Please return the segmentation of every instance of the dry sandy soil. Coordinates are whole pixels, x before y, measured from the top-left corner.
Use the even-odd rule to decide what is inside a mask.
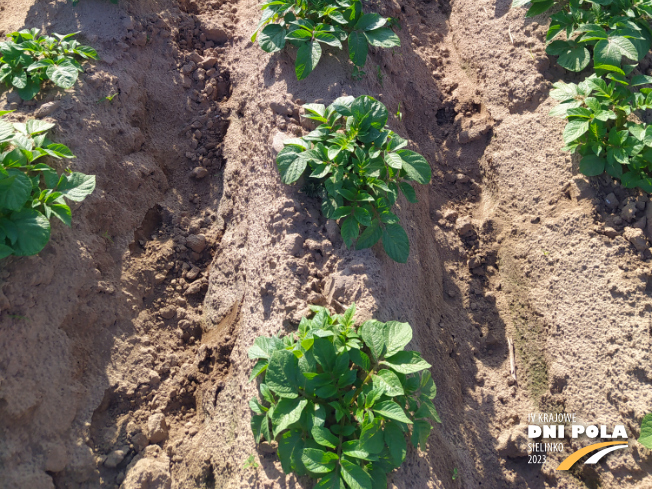
[[[544,54],[545,18],[524,20],[522,9],[509,11],[510,0],[374,0],[365,8],[400,19],[402,47],[391,51],[372,50],[364,80],[355,83],[345,54],[330,51],[307,81],[296,82],[291,51],[269,55],[248,40],[260,16],[256,0],[121,0],[118,6],[103,0],[81,0],[75,8],[64,1],[0,0],[0,32],[39,26],[50,33],[80,31],[80,39],[98,48],[102,60],[89,65],[73,91],[47,91],[33,103],[20,103],[4,92],[0,106],[16,108],[13,121],[38,115],[58,124],[53,136],[75,152],[74,169],[97,176],[98,190],[74,210],[73,229],[54,224],[52,241],[38,257],[4,260],[0,270],[0,489],[103,488],[311,488],[311,482],[284,475],[270,446],[256,447],[250,432],[248,402],[257,389],[247,379],[252,363],[245,354],[256,336],[290,330],[312,302],[337,309],[356,301],[359,319],[407,320],[416,331],[412,345],[430,362],[439,393],[435,402],[443,420],[430,437],[427,452],[411,450],[403,467],[389,478],[393,488],[652,488],[652,455],[635,441],[642,416],[652,408],[651,322],[652,255],[644,238],[638,249],[624,237],[634,225],[652,238],[652,206],[647,195],[625,190],[605,179],[584,179],[569,156],[560,151],[563,123],[546,115],[554,103],[547,96],[551,83],[569,76]],[[344,249],[335,224],[321,217],[318,201],[280,182],[273,158],[283,137],[303,132],[300,104],[369,93],[403,116],[390,118],[390,125],[432,164],[433,183],[418,189],[419,205],[399,201],[398,212],[412,242],[408,264],[394,264],[379,248],[358,252]],[[555,473],[560,456],[550,455],[545,465],[528,464],[524,428],[529,412],[573,412],[584,423],[626,425],[631,445],[598,464]],[[509,376],[508,337],[516,344],[517,385]],[[586,442],[566,440],[566,455]],[[243,467],[251,454],[260,467]]]

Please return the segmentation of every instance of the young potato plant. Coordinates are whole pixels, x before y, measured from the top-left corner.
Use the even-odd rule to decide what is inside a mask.
[[[647,413],[642,420],[641,425],[640,435],[638,440],[642,445],[651,450],[652,450],[652,413]]]
[[[550,95],[562,103],[551,111],[551,115],[564,117],[569,121],[565,128],[563,136],[566,144],[564,149],[581,155],[580,171],[587,176],[596,176],[606,172],[614,178],[619,179],[625,188],[639,187],[649,193],[652,192],[652,126],[635,121],[633,115],[634,111],[641,111],[652,108],[652,88],[642,88],[639,93],[630,91],[624,83],[613,80],[608,82],[594,74],[578,84],[555,83]],[[652,77],[641,75],[633,76],[629,86],[651,83]]]
[[[43,83],[49,81],[64,89],[70,89],[78,79],[78,73],[84,70],[74,56],[86,59],[97,59],[97,52],[91,47],[82,45],[77,41],[70,38],[78,33],[64,35],[54,34],[55,37],[45,36],[39,36],[40,29],[35,28],[7,34],[8,40],[0,43],[0,82],[4,82],[7,86],[15,88],[23,100],[31,100],[40,90]]]
[[[368,96],[352,97],[339,97],[329,107],[319,104],[307,104],[303,106],[308,115],[303,116],[323,123],[304,137],[287,140],[277,157],[277,163],[283,183],[293,184],[305,173],[320,184],[319,192],[323,198],[322,211],[327,218],[341,221],[341,235],[347,247],[355,245],[357,249],[369,248],[382,239],[383,246],[389,257],[403,264],[408,258],[410,245],[406,232],[398,223],[399,219],[391,210],[401,191],[409,202],[417,202],[415,190],[409,182],[428,184],[431,179],[431,169],[424,157],[413,151],[404,149],[408,142],[385,127],[389,113],[382,103]]]
[[[258,38],[259,45],[265,51],[271,53],[282,50],[288,41],[298,49],[295,65],[296,77],[300,80],[306,78],[318,64],[322,54],[322,44],[342,49],[342,43],[347,41],[349,57],[355,66],[354,75],[360,74],[359,69],[365,65],[370,45],[383,48],[391,48],[400,46],[400,40],[389,26],[389,20],[376,13],[363,14],[361,0],[312,1],[304,0],[275,0],[262,5],[263,15],[251,39],[253,43]]]
[[[0,118],[0,259],[13,255],[21,256],[38,254],[48,242],[50,237],[50,217],[54,215],[67,225],[71,226],[71,211],[64,199],[80,202],[95,189],[95,177],[76,172],[68,171],[61,175],[47,164],[35,161],[48,156],[58,159],[74,157],[69,148],[64,145],[51,142],[46,137],[46,133],[55,124],[33,119],[25,123],[10,123]],[[4,115],[8,112],[0,112],[0,116]]]
[[[559,65],[570,71],[578,72],[587,67],[591,59],[590,49],[593,53],[594,68],[598,74],[610,72],[620,77],[628,75],[635,66],[629,64],[621,65],[623,58],[638,62],[644,58],[652,44],[652,33],[648,21],[652,13],[652,2],[648,0],[570,0],[561,10],[551,16],[551,21],[547,34],[547,54],[559,57],[557,61]],[[543,13],[555,4],[555,0],[514,0],[511,7],[531,5],[525,16],[529,17]],[[565,39],[557,39],[561,34],[565,35]]]
[[[278,453],[284,472],[310,476],[319,480],[315,488],[383,489],[387,487],[387,474],[401,465],[405,459],[407,450],[406,435],[410,437],[413,445],[425,450],[432,422],[442,422],[432,401],[436,395],[436,387],[428,370],[431,366],[416,352],[403,350],[413,337],[410,324],[393,321],[384,323],[369,319],[356,329],[353,319],[355,308],[354,304],[342,315],[331,316],[324,307],[312,307],[316,314],[312,319],[302,318],[297,333],[283,337],[258,337],[249,351],[249,357],[257,361],[251,375],[251,380],[261,375],[260,392],[262,399],[254,398],[249,402],[253,413],[251,424],[256,443],[264,440],[278,442]]]

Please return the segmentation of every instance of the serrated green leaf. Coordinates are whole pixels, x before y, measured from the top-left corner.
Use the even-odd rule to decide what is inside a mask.
[[[271,419],[274,431],[274,436],[276,437],[284,430],[294,423],[298,422],[305,407],[308,401],[305,399],[293,398],[295,399],[282,398],[277,405],[276,405]]]
[[[325,474],[333,471],[335,468],[339,459],[336,453],[333,452],[310,448],[305,448],[302,453],[302,461],[305,466],[310,472],[318,474]]]
[[[371,478],[369,476],[360,466],[348,461],[349,460],[341,459],[341,476],[351,489],[373,489]]]
[[[384,356],[389,357],[397,353],[405,348],[412,338],[412,329],[409,324],[395,321],[388,321],[386,325],[384,332],[387,349]]]
[[[410,250],[409,240],[403,228],[398,224],[387,224],[383,230],[382,239],[384,250],[390,258],[399,263],[406,263],[409,255],[409,248]]]
[[[388,366],[395,371],[399,373],[406,374],[414,373],[431,367],[431,365],[422,358],[417,352],[411,351],[401,351],[390,357],[387,357],[382,361],[380,363]]]
[[[386,400],[388,401],[383,401],[374,405],[373,410],[375,413],[385,417],[385,418],[390,419],[408,424],[412,424],[412,421],[406,416],[405,412],[401,406],[394,401],[390,400]]]

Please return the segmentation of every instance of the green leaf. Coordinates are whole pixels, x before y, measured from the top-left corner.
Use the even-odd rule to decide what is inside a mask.
[[[416,420],[413,425],[413,430],[411,440],[414,447],[420,446],[421,451],[426,451],[427,447],[426,445],[428,437],[432,428],[429,422],[422,420]]]
[[[17,75],[14,71],[14,75],[11,80],[12,85],[16,88],[19,89],[25,88],[27,85],[27,73],[24,71],[20,71]]]
[[[630,59],[635,60],[639,57],[635,46],[630,40],[624,37],[614,36],[608,39],[599,41],[594,45],[594,54],[596,63],[599,64],[619,66],[621,62],[621,57],[625,56]]]
[[[356,207],[354,210],[354,216],[360,225],[365,226],[369,226],[372,224],[370,212],[366,209],[362,207]]]
[[[321,31],[314,31],[314,38],[320,42],[342,49],[342,45],[339,39],[332,34],[327,32]]]
[[[302,455],[302,461],[308,470],[313,473],[322,474],[332,472],[335,468],[339,459],[336,453],[312,448],[304,448]]]
[[[649,413],[644,416],[642,420],[641,425],[640,435],[638,439],[639,443],[640,443],[647,448],[652,450],[652,413]]]
[[[87,175],[78,172],[74,172],[70,174],[64,174],[62,178],[57,186],[56,190],[61,193],[67,198],[73,201],[79,202],[82,201],[90,194],[94,191],[96,182],[95,175]]]
[[[290,474],[294,469],[299,475],[303,475],[306,473],[306,469],[302,461],[302,454],[305,444],[300,430],[291,430],[282,434],[278,441],[278,455],[285,473]]]
[[[430,182],[431,178],[431,170],[429,165],[423,156],[413,151],[403,149],[403,150],[396,151],[403,161],[402,168],[406,173],[409,180],[413,180],[422,184],[426,184]]]
[[[399,170],[402,168],[403,161],[400,156],[396,153],[386,153],[384,159],[385,163],[392,168]]]
[[[406,416],[405,412],[401,406],[394,401],[390,400],[386,400],[388,401],[383,401],[374,405],[373,410],[376,414],[382,415],[383,417],[401,422],[408,424],[412,424],[412,421]]]
[[[563,137],[565,143],[568,144],[574,141],[584,135],[589,129],[590,121],[573,120],[568,122],[564,130]]]
[[[298,394],[296,376],[299,370],[297,357],[291,352],[287,350],[276,350],[271,356],[265,378],[266,385],[279,396],[285,398],[296,398]]]
[[[369,31],[383,27],[386,23],[386,19],[382,17],[377,13],[368,13],[361,16],[353,28],[357,30]]]
[[[577,72],[582,71],[590,63],[590,52],[582,45],[574,45],[560,54],[557,61],[559,65],[570,71]]]
[[[254,437],[255,443],[260,443],[261,439],[262,429],[262,424],[266,419],[266,415],[255,415],[251,417],[251,427]]]
[[[532,3],[532,5],[526,13],[525,17],[533,17],[540,14],[544,13],[554,5],[554,0],[543,0],[543,1]]]
[[[281,177],[281,181],[286,184],[291,184],[297,181],[301,177],[307,166],[307,159],[299,157],[300,151],[295,147],[291,146],[287,146],[278,153],[276,161]]]
[[[285,45],[285,36],[287,32],[286,28],[278,24],[267,24],[258,35],[258,42],[263,51],[270,53],[282,50]]]
[[[42,133],[51,129],[56,126],[55,124],[36,119],[30,119],[26,124],[26,129],[28,134],[33,136],[34,135]]]
[[[368,424],[362,428],[359,443],[361,448],[372,454],[379,454],[383,449],[385,444],[384,443],[383,433],[380,419],[376,418],[372,423]]]
[[[382,236],[382,229],[378,220],[376,219],[372,221],[370,226],[365,229],[358,239],[356,243],[356,250],[359,250],[372,247]]]
[[[58,144],[50,144],[43,148],[42,149],[48,154],[55,157],[60,158],[73,158],[75,157],[72,153],[68,147],[62,144]]]
[[[403,228],[398,224],[387,224],[383,230],[382,239],[384,250],[391,259],[399,263],[406,263],[409,255],[409,248],[410,250],[409,240]]]
[[[408,202],[413,203],[418,203],[418,199],[417,199],[415,190],[414,189],[409,183],[404,182],[400,182],[399,185],[400,188],[403,193],[408,201]]]
[[[373,385],[383,389],[383,391],[387,396],[393,397],[405,394],[403,387],[399,379],[395,373],[387,369],[383,369],[373,376]]]
[[[13,254],[15,250],[11,247],[7,245],[0,243],[0,260],[5,258]]]
[[[39,93],[40,89],[40,82],[33,80],[35,79],[29,78],[25,86],[21,88],[16,88],[16,90],[21,99],[27,101],[31,100]]]
[[[36,254],[42,250],[48,242],[50,237],[50,224],[47,218],[39,212],[33,209],[25,208],[17,212],[11,214],[10,219],[17,229],[17,240],[14,246],[14,254],[18,256],[26,256]]]
[[[433,403],[423,394],[420,398],[421,403],[418,410],[414,415],[414,418],[429,418],[438,423],[441,423],[441,420],[437,411]]]
[[[336,360],[336,353],[332,342],[326,338],[321,338],[317,337],[313,345],[313,353],[317,361],[325,371],[331,371],[334,369]]]
[[[8,176],[4,178],[0,177],[0,210],[4,212],[4,209],[17,211],[21,210],[26,203],[30,199],[32,188],[32,182],[22,171],[11,168],[7,170]]]
[[[377,464],[372,464],[367,466],[367,470],[372,480],[372,485],[374,489],[387,489],[387,476],[385,472],[384,468]]]
[[[384,334],[385,324],[375,320],[368,320],[359,328],[359,333],[365,343],[369,349],[375,361],[378,361],[382,356],[385,350],[385,343]]]
[[[380,363],[389,366],[390,368],[399,373],[406,374],[414,373],[431,367],[431,365],[422,358],[417,352],[411,351],[401,351],[386,359]]]
[[[347,460],[343,459],[341,461],[341,476],[351,489],[373,489],[372,481],[368,474],[359,466]]]
[[[78,77],[78,68],[69,60],[65,60],[58,64],[49,66],[46,70],[47,77],[56,85],[65,89],[69,89],[73,87]]]
[[[323,426],[313,426],[311,433],[314,439],[318,444],[331,448],[337,448],[339,443],[339,439],[327,428]]]
[[[266,371],[268,365],[268,361],[264,359],[260,359],[255,365],[250,375],[249,380],[250,382],[257,377],[257,376]]]
[[[387,350],[384,356],[389,357],[403,350],[412,339],[412,329],[409,324],[395,321],[388,321],[386,325],[384,333],[385,337],[385,343],[387,346]]]
[[[389,449],[391,459],[394,465],[397,467],[401,465],[405,459],[407,451],[407,444],[404,433],[396,423],[388,421],[385,424],[384,434],[385,442]]]
[[[53,204],[49,204],[48,206],[51,212],[65,224],[69,227],[71,227],[71,220],[72,216],[71,214],[71,210],[68,205],[55,203]]]
[[[605,158],[592,154],[583,157],[580,162],[580,172],[587,176],[597,176],[602,174],[605,170],[606,161]]]
[[[350,216],[343,221],[341,229],[341,233],[344,243],[348,249],[350,248],[359,235],[359,225],[357,221],[353,216]]]
[[[295,72],[298,80],[305,79],[313,70],[317,65],[320,59],[322,53],[322,49],[318,41],[310,41],[302,45],[298,50],[295,65]]]
[[[368,42],[365,34],[359,31],[353,31],[349,36],[348,41],[349,57],[356,66],[361,67],[365,65],[368,52]]]
[[[363,33],[370,45],[381,48],[390,49],[401,45],[399,37],[389,28],[382,28]]]
[[[359,440],[350,440],[342,444],[342,453],[349,457],[357,458],[363,460],[372,461],[377,460],[377,457],[362,447]]]
[[[282,398],[275,407],[271,419],[274,430],[274,435],[275,437],[292,424],[299,421],[302,412],[308,402],[307,399],[301,399],[297,398],[293,399]]]
[[[273,352],[277,350],[283,349],[283,342],[276,336],[270,338],[261,336],[255,339],[254,344],[248,351],[248,357],[251,359],[264,359],[269,360]]]
[[[511,3],[511,8],[517,8],[522,7],[530,3],[532,1],[530,0],[513,0],[512,5]]]
[[[346,487],[343,480],[342,480],[337,472],[330,472],[320,479],[313,489],[346,489]]]

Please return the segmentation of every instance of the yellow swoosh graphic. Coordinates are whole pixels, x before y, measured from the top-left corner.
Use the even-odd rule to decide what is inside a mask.
[[[585,455],[592,452],[604,447],[615,445],[627,445],[628,443],[626,440],[625,442],[619,441],[613,442],[605,442],[593,444],[578,450],[567,457],[555,470],[568,470],[581,458]]]

